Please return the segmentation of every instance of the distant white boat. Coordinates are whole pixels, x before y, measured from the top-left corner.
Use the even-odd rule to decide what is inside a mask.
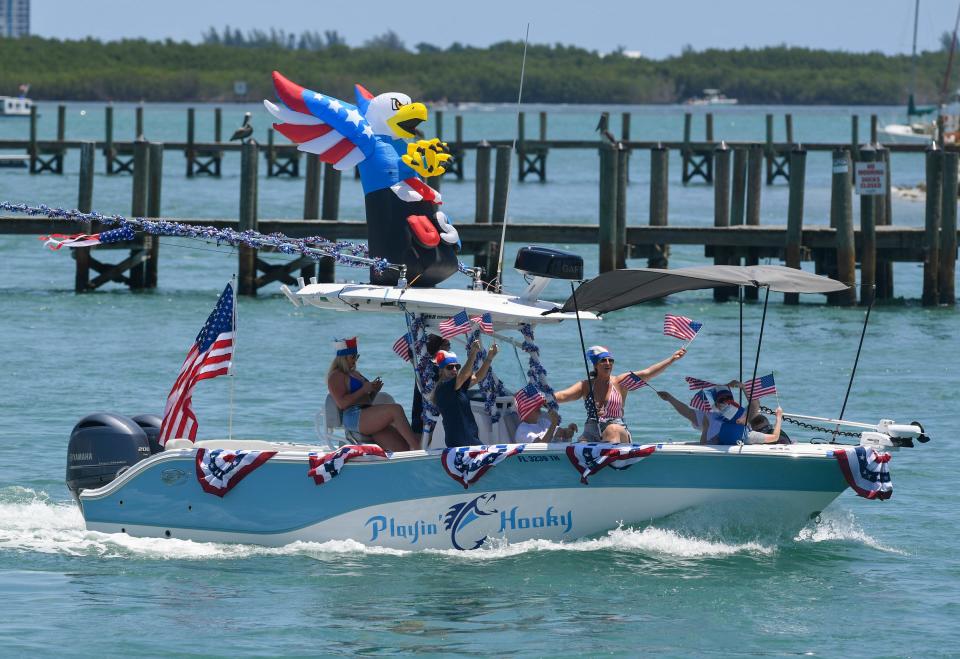
[[[33,106],[33,101],[25,97],[18,97],[0,96],[0,117],[29,117]]]
[[[695,97],[687,100],[685,104],[692,105],[734,105],[738,104],[738,99],[734,98],[728,98],[717,89],[703,89],[703,97]]]
[[[907,124],[888,124],[879,129],[879,138],[882,143],[895,144],[929,144],[936,140],[936,122],[914,122]]]

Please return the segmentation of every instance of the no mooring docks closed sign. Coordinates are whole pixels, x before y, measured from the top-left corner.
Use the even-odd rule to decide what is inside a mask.
[[[886,170],[884,162],[857,162],[855,165],[855,185],[857,194],[864,195],[881,195],[885,194],[886,184]]]

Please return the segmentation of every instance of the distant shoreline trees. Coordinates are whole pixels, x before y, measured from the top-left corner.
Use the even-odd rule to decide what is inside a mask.
[[[201,43],[136,40],[115,41],[46,39],[38,37],[0,38],[0,94],[14,95],[20,83],[31,82],[31,96],[37,99],[198,102],[219,102],[273,97],[270,72],[275,69],[304,86],[350,99],[355,81],[375,92],[395,89],[420,99],[456,102],[515,102],[523,44],[505,41],[482,49],[457,43],[445,48],[422,42],[411,51],[393,31],[373,38],[359,47],[350,47],[336,30],[309,30],[296,34],[275,29],[242,31],[228,27],[207,29]],[[750,49],[697,51],[687,46],[680,55],[660,60],[632,56],[621,49],[605,55],[577,47],[559,44],[529,46],[523,100],[533,103],[588,103],[661,104],[682,102],[708,88],[717,88],[746,104],[904,104],[910,87],[910,56],[805,49],[783,46]],[[948,57],[942,50],[919,54],[915,89],[918,103],[937,101]],[[234,81],[246,81],[248,91],[244,99],[234,97]]]

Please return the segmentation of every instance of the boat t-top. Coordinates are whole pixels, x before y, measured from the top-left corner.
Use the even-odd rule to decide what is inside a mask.
[[[647,523],[687,510],[725,505],[745,525],[756,515],[772,516],[787,529],[800,529],[850,486],[866,498],[887,499],[891,490],[887,463],[892,452],[926,439],[919,424],[867,423],[787,413],[827,432],[794,444],[701,444],[699,431],[688,426],[668,435],[632,423],[633,445],[590,442],[515,443],[517,391],[531,385],[550,403],[554,398],[547,374],[554,359],[582,359],[578,350],[544,350],[537,343],[537,329],[555,323],[595,323],[607,313],[686,290],[725,286],[764,287],[768,292],[827,293],[844,289],[844,283],[781,266],[712,266],[671,270],[639,269],[610,271],[584,283],[579,256],[542,248],[522,248],[515,264],[531,282],[519,295],[482,288],[413,288],[405,285],[300,282],[293,288],[282,288],[292,304],[303,308],[390,319],[409,337],[411,376],[426,399],[422,448],[392,453],[372,444],[369,438],[342,430],[337,409],[317,399],[317,437],[287,443],[269,438],[174,438],[159,446],[159,417],[98,413],[87,416],[74,427],[67,455],[67,484],[78,502],[88,529],[106,533],[278,546],[297,541],[353,540],[366,545],[407,549],[476,549],[498,541],[516,542],[532,539],[568,541]],[[482,444],[448,449],[429,396],[435,382],[424,338],[461,313],[487,320],[498,343],[512,344],[526,356],[528,381],[505,383],[493,372],[471,401]],[[547,283],[558,280],[572,291],[563,304],[538,299]],[[482,336],[479,326],[467,340]]]

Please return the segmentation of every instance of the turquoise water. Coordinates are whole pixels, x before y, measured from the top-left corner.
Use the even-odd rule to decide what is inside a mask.
[[[813,523],[791,538],[730,512],[687,514],[577,542],[497,544],[476,552],[405,552],[367,548],[351,542],[303,543],[272,549],[87,533],[63,483],[66,442],[74,422],[95,409],[132,414],[159,411],[187,348],[237,264],[233,250],[163,238],[158,290],[135,295],[114,284],[85,297],[72,294],[73,263],[68,254],[45,251],[33,236],[0,236],[0,336],[6,349],[0,383],[0,598],[5,604],[0,629],[5,654],[464,654],[540,656],[585,654],[938,656],[956,653],[960,607],[960,561],[955,547],[958,516],[953,490],[958,461],[951,421],[959,386],[955,308],[923,309],[918,303],[922,271],[918,264],[896,264],[897,302],[875,308],[846,416],[857,420],[923,421],[933,442],[895,454],[891,467],[895,491],[890,502],[871,502],[846,492]],[[205,382],[194,397],[202,437],[224,436],[231,417],[235,436],[309,440],[323,393],[330,337],[359,331],[352,315],[295,309],[272,287],[255,300],[240,299],[236,376]],[[787,308],[772,294],[759,373],[775,372],[785,410],[829,416],[838,414],[859,339],[863,310],[826,308],[815,299]],[[625,367],[640,368],[669,354],[677,343],[659,332],[665,310],[702,320],[706,327],[684,360],[653,383],[659,388],[685,394],[684,374],[711,379],[738,375],[737,304],[714,304],[708,294],[694,293],[616,313],[585,328],[587,342],[607,344]],[[520,220],[592,220],[596,213],[596,158],[591,152],[550,154],[550,183],[513,185],[510,214]],[[237,163],[228,156],[225,178],[185,180],[180,155],[167,152],[163,210],[170,216],[228,217],[236,213]],[[409,403],[409,375],[389,347],[401,331],[399,319],[363,317],[360,367],[368,376],[381,375],[397,399]],[[0,200],[75,204],[76,175],[38,177],[0,171]],[[646,389],[627,401],[627,419],[642,439],[687,438],[681,419]],[[544,361],[555,385],[574,381],[580,369],[575,325],[541,329]],[[797,134],[809,140],[847,139],[849,108],[793,109]],[[683,190],[672,176],[671,222],[710,224],[713,191],[700,185]],[[298,217],[302,200],[302,181],[262,180],[261,217]],[[636,108],[633,136],[677,137],[683,120],[676,108]],[[764,107],[717,113],[718,137],[762,137]],[[110,212],[129,211],[130,178],[99,175],[95,184],[95,208]],[[147,136],[165,140],[183,137],[184,109],[147,109]],[[597,112],[565,110],[550,119],[552,136],[590,137]],[[807,222],[825,222],[830,170],[817,173],[810,157]],[[467,138],[486,125],[492,137],[507,137],[514,118],[507,112],[466,113]],[[630,222],[646,222],[645,158],[633,158]],[[474,205],[470,181],[443,187],[451,213],[466,217]],[[103,106],[89,105],[90,131],[83,134],[76,103],[69,109],[68,137],[100,136]],[[764,221],[777,222],[786,210],[786,190],[764,188]],[[745,368],[750,371],[761,307],[748,303]],[[352,180],[344,180],[342,217],[360,217],[362,199]],[[921,224],[923,203],[898,200],[894,212],[897,223]],[[921,180],[919,161],[894,159],[894,182]],[[516,358],[507,348],[495,365],[508,384],[521,381]],[[674,249],[672,266],[704,263],[700,249]],[[580,246],[588,272],[596,272],[596,248]],[[1,134],[25,134],[25,124],[0,123]],[[581,409],[572,404],[563,410],[566,420],[580,421]],[[225,127],[241,117],[242,106],[225,112]],[[561,299],[565,289],[553,283],[546,296]],[[339,269],[337,276],[363,278],[363,272]],[[43,122],[53,121],[55,110],[44,105]],[[509,272],[507,287],[519,287],[519,277]],[[790,429],[801,441],[813,435]]]

